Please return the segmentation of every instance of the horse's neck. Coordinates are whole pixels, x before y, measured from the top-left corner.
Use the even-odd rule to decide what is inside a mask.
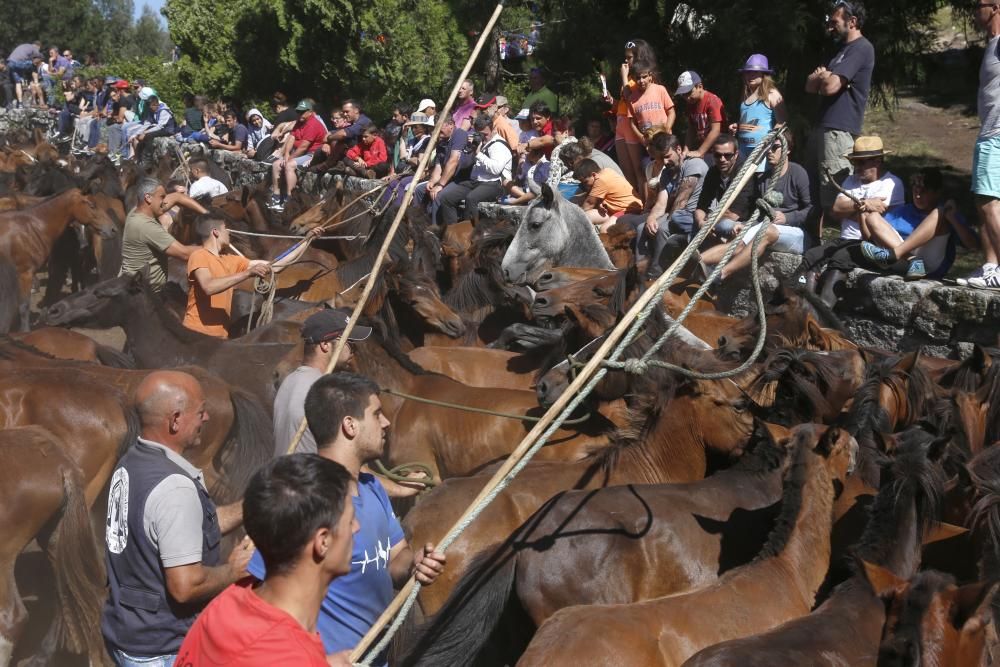
[[[268,224],[261,211],[259,205],[255,199],[251,198],[248,202],[246,208],[246,219],[252,231],[259,233],[269,233],[273,231]]]
[[[38,223],[31,223],[38,233],[52,243],[61,235],[73,218],[71,207],[65,205],[66,200],[72,196],[72,190],[51,197],[35,205],[32,210],[33,217]]]
[[[381,387],[410,392],[417,376],[394,359],[376,340],[360,344],[366,346],[363,357],[359,358],[359,370],[372,379]]]
[[[706,444],[701,439],[698,425],[692,423],[687,408],[688,399],[676,396],[662,410],[654,426],[641,440],[623,448],[619,456],[619,461],[611,475],[611,484],[632,483],[660,483],[694,481],[704,478],[707,468]]]
[[[139,356],[143,356],[143,350],[148,350],[150,354],[165,358],[177,352],[183,354],[188,346],[177,338],[171,328],[162,322],[163,317],[171,317],[170,313],[159,312],[167,307],[153,302],[156,297],[145,292],[128,295],[121,325],[124,330],[131,346]]]
[[[569,215],[564,218],[569,238],[555,266],[572,266],[601,268],[610,270],[615,268],[593,225],[586,218],[581,212],[580,216]]]
[[[833,481],[823,458],[818,455],[809,453],[806,480],[801,491],[802,497],[800,509],[783,550],[771,560],[780,565],[796,584],[804,600],[811,606],[828,570],[831,550],[830,539],[833,517],[834,488]]]

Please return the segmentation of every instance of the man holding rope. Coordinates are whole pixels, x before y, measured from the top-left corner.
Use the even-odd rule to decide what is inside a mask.
[[[333,581],[327,590],[317,626],[327,653],[333,654],[355,647],[392,600],[394,586],[402,586],[412,574],[424,585],[431,585],[442,572],[447,558],[428,543],[415,553],[407,543],[400,525],[392,510],[387,493],[377,478],[364,470],[364,466],[377,460],[383,454],[389,421],[382,412],[378,386],[368,378],[349,372],[337,372],[320,378],[310,389],[305,401],[305,412],[308,424],[315,437],[319,455],[343,465],[354,478],[352,501],[360,527],[354,538],[350,573]],[[262,581],[267,574],[260,554],[255,554],[247,568],[250,573]],[[386,665],[386,659],[382,655],[376,664]]]
[[[217,217],[203,216],[196,222],[196,229],[202,242],[202,247],[194,251],[188,259],[187,270],[189,285],[187,306],[183,323],[185,327],[214,337],[228,338],[234,286],[254,276],[266,279],[271,271],[276,274],[297,260],[305,251],[313,240],[323,232],[323,226],[314,227],[307,232],[304,239],[274,262],[263,260],[249,260],[238,253],[223,255],[222,251],[231,247],[229,233],[224,221]]]

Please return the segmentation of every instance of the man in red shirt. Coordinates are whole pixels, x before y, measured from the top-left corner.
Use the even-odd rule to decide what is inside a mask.
[[[244,526],[267,566],[266,579],[255,586],[249,578],[224,590],[198,617],[182,644],[175,664],[179,667],[226,665],[230,667],[268,667],[279,664],[312,667],[350,664],[347,651],[330,656],[329,663],[315,626],[329,583],[350,571],[353,535],[359,529],[350,495],[353,478],[341,464],[313,454],[294,454],[275,458],[256,473],[247,488],[243,502]]]
[[[685,71],[678,78],[678,85],[675,95],[684,99],[688,118],[685,140],[687,150],[686,157],[698,157],[706,160],[711,167],[711,156],[709,152],[725,123],[725,112],[722,101],[718,96],[704,88],[701,77],[695,71]]]
[[[326,129],[315,115],[312,100],[302,99],[294,109],[299,117],[283,144],[282,157],[272,164],[272,195],[269,207],[278,210],[283,210],[285,198],[281,196],[280,179],[283,171],[286,181],[286,193],[291,194],[297,183],[296,167],[305,168],[309,166],[314,152],[323,145],[327,134]]]

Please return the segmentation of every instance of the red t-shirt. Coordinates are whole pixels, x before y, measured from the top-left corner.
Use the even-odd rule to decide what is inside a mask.
[[[388,162],[387,148],[384,141],[381,137],[376,137],[371,146],[366,148],[363,143],[363,140],[347,151],[347,157],[352,160],[362,159],[369,168]]]
[[[247,586],[235,584],[226,589],[212,601],[198,617],[180,648],[175,667],[210,667],[225,665],[229,667],[272,667],[276,665],[292,665],[304,667],[327,667],[323,644],[318,633],[308,633],[290,614],[267,603]]]
[[[305,140],[309,140],[310,144],[307,153],[312,154],[324,143],[327,132],[323,125],[314,114],[304,120],[302,119],[298,120],[293,128],[291,133],[295,140],[296,145]]]
[[[687,106],[687,112],[689,124],[693,128],[698,141],[703,141],[710,129],[712,123],[718,122],[723,129],[726,125],[724,108],[721,99],[716,95],[706,90],[698,101]],[[697,145],[689,148],[696,149]]]

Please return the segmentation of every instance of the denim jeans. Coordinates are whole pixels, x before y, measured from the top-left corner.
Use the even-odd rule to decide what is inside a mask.
[[[159,656],[145,657],[133,656],[117,649],[111,650],[112,659],[118,667],[172,667],[177,656],[176,654]]]

